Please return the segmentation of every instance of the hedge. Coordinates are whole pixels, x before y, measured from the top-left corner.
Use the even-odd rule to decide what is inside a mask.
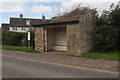
[[[2,30],[2,45],[7,45],[20,46],[28,46],[27,33],[18,32],[14,32],[5,30]],[[31,43],[30,41],[31,45],[32,46],[33,46],[34,34],[34,32],[31,32]]]

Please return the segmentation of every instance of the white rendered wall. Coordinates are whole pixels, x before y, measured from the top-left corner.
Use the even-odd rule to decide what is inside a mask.
[[[66,34],[66,27],[58,27],[56,28],[48,28],[47,31],[47,50],[49,51],[50,50],[63,51],[67,51],[67,47]]]
[[[53,28],[49,28],[48,30],[47,28],[47,50],[52,50],[52,46],[54,45],[54,29]]]
[[[59,45],[63,46],[66,45],[67,47],[66,36],[66,28],[64,27],[58,27],[60,28],[56,28],[55,31],[55,43],[53,43],[57,46],[58,45],[59,47]]]
[[[13,30],[13,27],[9,27],[10,32],[11,31],[20,32],[27,32],[29,29],[29,27],[25,27],[25,30],[22,30],[22,27],[17,27],[17,30]]]

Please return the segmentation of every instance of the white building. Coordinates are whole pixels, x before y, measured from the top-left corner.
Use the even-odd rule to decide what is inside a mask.
[[[29,26],[32,28],[30,29],[35,29],[31,26],[34,25],[39,24],[44,22],[45,18],[46,17],[42,16],[42,19],[35,19],[27,18],[23,18],[23,14],[20,14],[20,18],[16,18],[10,17],[10,25],[9,29],[10,31],[21,32],[28,32],[29,30]],[[31,25],[27,25],[27,20],[31,21],[30,22],[30,24]]]

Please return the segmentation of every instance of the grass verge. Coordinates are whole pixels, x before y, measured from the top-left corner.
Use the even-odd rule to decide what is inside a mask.
[[[31,52],[35,52],[34,48],[33,50],[31,46],[29,50],[29,47],[16,46],[3,45],[2,44],[2,49],[5,50],[14,50],[18,51]]]
[[[115,51],[103,52],[91,51],[90,53],[80,54],[82,55],[78,56],[71,54],[63,54],[65,53],[61,54],[63,53],[59,54],[55,54],[58,55],[71,56],[79,57],[88,58],[98,59],[102,59],[115,60],[120,60],[120,57],[118,57],[118,51]],[[2,49],[5,50],[14,50],[19,51],[32,52],[38,52],[34,50],[34,48],[33,50],[31,46],[30,51],[28,47],[14,46],[2,45]]]
[[[118,51],[114,51],[102,52],[92,51],[92,52],[84,54],[82,54],[78,57],[90,58],[97,59],[103,59],[116,60],[120,60],[120,58],[118,56]]]

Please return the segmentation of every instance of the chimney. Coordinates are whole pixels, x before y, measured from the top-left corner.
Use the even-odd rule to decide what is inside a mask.
[[[45,17],[43,13],[42,16],[42,20],[45,20]]]
[[[24,18],[23,17],[23,14],[20,14],[20,19]]]

